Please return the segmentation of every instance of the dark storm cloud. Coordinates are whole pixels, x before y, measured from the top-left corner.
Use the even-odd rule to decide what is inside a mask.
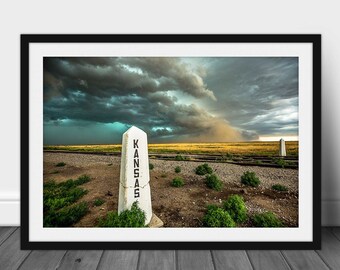
[[[73,98],[71,93],[68,98],[55,98],[45,103],[44,110],[44,118],[46,123],[53,123],[57,125],[69,119],[83,123],[89,122],[106,123],[123,123],[127,125],[137,125],[149,134],[152,139],[160,139],[159,136],[171,137],[171,141],[221,141],[230,140],[232,141],[241,139],[240,134],[221,119],[214,117],[204,110],[193,104],[189,105],[179,104],[175,104],[176,98],[163,94],[158,93],[145,97],[133,95],[121,97],[94,99],[87,95],[76,98]],[[73,125],[76,125],[75,121]]]
[[[205,58],[195,59],[195,64],[191,63],[192,59],[168,58],[109,58],[83,57],[63,58],[44,58],[44,123],[47,136],[52,137],[65,133],[67,129],[80,136],[86,134],[83,139],[92,143],[99,142],[92,138],[91,132],[84,132],[86,125],[98,133],[102,125],[107,133],[112,124],[118,124],[120,129],[125,129],[132,125],[136,125],[146,131],[152,141],[211,141],[220,142],[258,139],[259,134],[297,134],[298,83],[297,78],[297,58]],[[57,143],[63,140],[58,138]]]
[[[144,95],[151,92],[174,90],[182,91],[194,97],[202,98],[207,97],[215,99],[213,92],[206,87],[201,76],[190,70],[188,66],[177,58],[50,58],[44,58],[44,96],[45,100],[58,94],[66,96],[72,91],[76,89],[93,96],[100,97],[106,97],[114,95],[127,95],[133,93],[140,95]]]
[[[179,89],[195,97],[209,97],[214,100],[216,100],[214,95],[212,91],[208,89],[204,82],[202,78],[203,72],[191,71],[186,64],[180,62],[178,58],[124,58],[123,62],[132,67],[137,67],[144,71],[152,78],[161,78],[159,88],[162,89]]]

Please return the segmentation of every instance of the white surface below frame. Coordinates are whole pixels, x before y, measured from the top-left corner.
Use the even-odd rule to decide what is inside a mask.
[[[127,241],[236,241],[245,241],[249,242],[256,241],[281,242],[298,241],[312,241],[312,227],[313,223],[312,214],[312,151],[313,147],[312,140],[312,89],[312,45],[308,43],[227,43],[211,44],[207,43],[191,44],[186,43],[176,44],[126,44],[122,43],[116,44],[75,43],[71,44],[55,44],[51,43],[45,44],[34,43],[30,45],[30,128],[30,168],[29,197],[31,198],[29,208],[29,241]],[[42,60],[44,56],[178,56],[195,57],[214,56],[218,57],[235,56],[282,56],[299,57],[299,164],[299,228],[178,228],[140,229],[128,228],[42,228],[42,164],[43,154],[41,150],[43,145],[42,130],[42,107],[43,103],[42,92],[42,77],[43,71]],[[40,149],[35,152],[31,149]]]

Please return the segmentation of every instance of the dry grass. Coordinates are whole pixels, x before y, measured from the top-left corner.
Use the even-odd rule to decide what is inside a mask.
[[[149,153],[166,153],[189,154],[201,153],[239,155],[259,155],[257,156],[265,155],[274,156],[279,154],[279,142],[238,142],[236,143],[183,143],[161,144],[149,144]],[[44,146],[44,150],[61,150],[70,151],[93,152],[121,152],[121,144],[114,144],[112,145],[70,145],[48,146]],[[288,142],[286,142],[287,155],[298,155],[298,141]]]

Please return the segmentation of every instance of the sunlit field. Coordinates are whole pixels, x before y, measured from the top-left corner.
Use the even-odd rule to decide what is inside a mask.
[[[165,153],[188,154],[222,154],[243,155],[266,156],[276,156],[279,152],[279,142],[238,142],[236,143],[183,143],[161,144],[149,144],[149,153]],[[68,151],[91,152],[121,152],[121,144],[114,144],[112,145],[66,145],[50,146],[48,145],[44,146],[44,150],[59,150]],[[287,155],[292,156],[298,156],[298,141],[288,141],[286,144]]]

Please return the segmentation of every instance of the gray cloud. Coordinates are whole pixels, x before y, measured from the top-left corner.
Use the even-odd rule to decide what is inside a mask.
[[[281,128],[290,123],[286,119],[288,118],[296,124],[296,128],[289,130],[290,134],[297,134],[298,110],[298,58],[292,57],[281,58],[277,57],[237,57],[224,59],[218,58],[208,59],[209,72],[206,79],[207,84],[214,90],[214,93],[217,98],[217,102],[211,102],[207,103],[209,111],[229,120],[232,125],[247,130],[252,130],[260,134],[264,134],[283,133]],[[288,128],[283,132],[288,134]]]
[[[98,132],[102,130],[113,132],[107,125],[118,123],[122,133],[128,126],[135,125],[145,130],[149,135],[150,141],[197,141],[216,142],[258,139],[258,135],[277,134],[297,134],[298,122],[298,85],[297,76],[298,62],[296,58],[198,58],[193,59],[167,58],[132,58],[85,57],[61,58],[49,57],[44,59],[44,116],[45,134],[49,137],[71,130],[72,134],[84,134],[83,143],[108,142],[109,136],[97,136],[103,141],[91,139],[91,132],[83,132],[86,126]],[[67,134],[68,141],[72,141],[72,136]],[[115,139],[120,136],[112,135]]]
[[[207,88],[201,76],[190,70],[186,64],[181,62],[179,58],[84,58],[53,58],[49,57],[44,59],[44,95],[45,99],[58,94],[67,96],[69,92],[76,89],[93,96],[100,97],[105,97],[113,95],[123,96],[127,94],[134,93],[140,95],[159,91],[180,90],[194,97],[200,98],[207,97],[216,100],[213,92]]]

